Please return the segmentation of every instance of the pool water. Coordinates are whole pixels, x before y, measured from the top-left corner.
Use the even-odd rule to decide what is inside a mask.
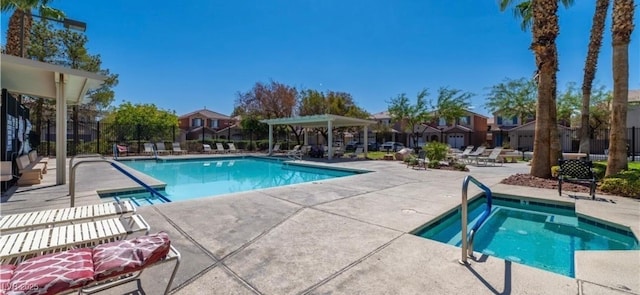
[[[175,160],[161,161],[163,160],[121,161],[121,163],[161,181],[166,183],[165,190],[160,192],[172,201],[178,201],[259,189],[343,177],[363,172],[333,169],[327,169],[274,160],[245,157],[241,158]],[[118,193],[117,198],[148,199],[150,195],[146,191],[123,195]]]
[[[494,197],[491,215],[476,233],[474,244],[474,251],[568,276],[575,277],[574,252],[581,250],[640,250],[637,239],[631,232],[621,227],[614,227],[576,216],[573,208],[535,202],[522,201],[508,198]],[[415,235],[461,247],[461,225],[460,209],[447,215],[418,232]],[[483,197],[469,204],[469,230],[474,224],[486,207]]]

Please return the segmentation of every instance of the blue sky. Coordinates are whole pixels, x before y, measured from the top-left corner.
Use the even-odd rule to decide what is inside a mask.
[[[507,78],[530,77],[535,69],[533,55],[528,48],[531,41],[530,32],[522,32],[511,11],[500,13],[496,0],[421,1],[339,0],[202,1],[184,0],[172,5],[151,5],[146,1],[84,1],[56,0],[50,4],[65,11],[68,17],[86,22],[89,52],[102,55],[103,66],[120,75],[114,105],[127,101],[135,103],[153,103],[163,109],[174,110],[180,115],[205,107],[224,114],[231,113],[238,91],[248,91],[257,82],[277,81],[299,88],[350,92],[358,104],[372,113],[386,110],[389,99],[405,92],[414,99],[417,92],[424,88],[430,89],[432,99],[441,85],[476,93],[472,101],[476,112],[487,114],[484,105],[487,88]],[[558,73],[559,89],[571,81],[581,83],[595,1],[580,0],[569,9],[560,8],[560,35],[558,39],[560,69]],[[612,84],[610,22],[609,16],[595,80],[610,88]],[[640,45],[635,31],[630,48],[630,89],[640,88]],[[2,43],[6,41],[7,14],[2,14]]]

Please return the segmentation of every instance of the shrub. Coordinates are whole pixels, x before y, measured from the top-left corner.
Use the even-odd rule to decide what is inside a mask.
[[[447,144],[443,143],[436,142],[432,142],[425,146],[426,154],[427,158],[431,161],[430,164],[434,162],[435,162],[435,167],[439,166],[439,162],[445,160],[449,148]]]
[[[457,162],[453,164],[453,168],[456,170],[463,171],[468,171],[468,170],[465,163],[463,163]]]
[[[551,171],[552,177],[556,177],[557,179],[558,175],[558,172],[560,168],[560,166],[555,165],[557,166],[552,166]]]
[[[636,170],[628,170],[612,176],[603,179],[600,186],[600,190],[605,192],[622,196],[627,197],[636,198],[640,198],[640,171]]]

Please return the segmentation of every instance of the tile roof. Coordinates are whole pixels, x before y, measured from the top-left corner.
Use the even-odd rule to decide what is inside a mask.
[[[180,119],[185,118],[192,116],[196,114],[200,114],[210,119],[230,119],[230,117],[226,115],[219,113],[206,109],[203,109],[182,115],[179,117]]]

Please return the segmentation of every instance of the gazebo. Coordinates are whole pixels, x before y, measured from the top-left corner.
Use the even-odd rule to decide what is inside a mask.
[[[326,127],[328,131],[328,151],[329,159],[331,159],[333,154],[333,146],[332,148],[333,138],[332,129],[335,127],[347,127],[360,126],[364,127],[364,142],[368,143],[368,126],[376,124],[375,121],[328,114],[318,115],[270,119],[261,120],[260,122],[265,123],[269,125],[269,154],[272,154],[273,142],[273,125],[290,125],[299,126],[305,128],[311,128]],[[364,150],[365,158],[368,151],[367,143],[364,146]],[[305,134],[305,144],[307,139]]]
[[[81,104],[88,91],[101,87],[105,80],[105,76],[92,73],[14,56],[1,54],[1,87],[9,92],[56,100],[56,185],[66,184],[67,125],[67,105]]]

